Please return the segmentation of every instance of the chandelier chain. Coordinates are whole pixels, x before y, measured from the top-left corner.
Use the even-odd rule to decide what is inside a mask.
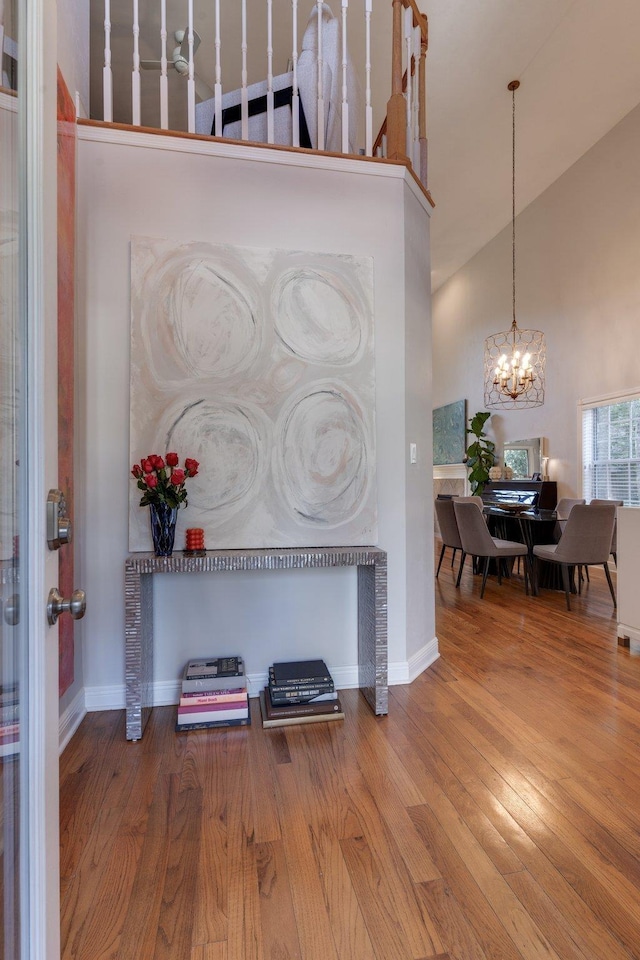
[[[515,153],[516,149],[515,132],[515,92],[516,88],[514,85],[512,88],[512,305],[513,325],[516,326],[516,255],[515,232],[515,178],[516,174],[515,167]]]

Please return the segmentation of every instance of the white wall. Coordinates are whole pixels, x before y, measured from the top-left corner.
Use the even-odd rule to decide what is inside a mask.
[[[578,400],[640,386],[640,367],[637,347],[640,311],[640,271],[637,264],[640,247],[640,108],[633,111],[516,219],[517,277],[517,318],[519,326],[543,329],[547,344],[546,400],[542,408],[493,414],[490,424],[498,441],[539,436],[548,437],[549,473],[559,484],[559,496],[579,494],[577,414]],[[483,409],[483,341],[491,333],[508,329],[511,321],[511,231],[508,227],[435,293],[433,305],[433,405],[438,406],[467,397],[469,414]]]
[[[80,104],[79,115],[87,118],[89,109],[89,2],[85,0],[57,0],[57,60],[72,98]]]
[[[285,154],[192,141],[80,128],[79,159],[79,306],[86,332],[79,349],[85,357],[86,397],[83,426],[86,463],[86,515],[83,519],[88,607],[82,626],[86,684],[89,706],[117,706],[124,682],[124,616],[123,565],[127,550],[127,501],[129,489],[129,440],[130,237],[135,234],[270,248],[301,249],[374,257],[374,277],[379,543],[389,554],[389,655],[391,680],[409,679],[408,652],[420,670],[437,655],[432,592],[421,583],[420,617],[408,617],[407,608],[417,591],[407,583],[407,558],[415,570],[428,569],[432,549],[430,512],[430,458],[424,456],[413,470],[409,496],[406,487],[407,422],[424,453],[428,442],[431,403],[429,378],[415,373],[429,368],[428,308],[419,304],[429,272],[427,203],[399,166],[342,159],[314,161],[297,154],[297,166],[285,165]],[[263,673],[275,658],[319,654],[346,676],[357,664],[355,573],[351,569],[271,574],[156,578],[156,681],[173,683],[185,659],[192,654],[239,651],[245,655],[249,674]],[[413,354],[410,391],[405,388],[405,356]],[[406,258],[405,243],[418,239],[413,253]],[[418,526],[412,526],[414,510],[420,514]],[[188,507],[178,522],[188,524]]]

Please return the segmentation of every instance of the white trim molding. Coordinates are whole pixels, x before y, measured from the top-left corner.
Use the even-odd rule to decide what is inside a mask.
[[[73,699],[59,718],[59,754],[61,755],[87,713],[85,701],[85,692],[83,688]]]
[[[365,176],[378,177],[403,181],[430,217],[432,207],[406,166],[389,160],[369,157],[349,157],[304,151],[271,148],[261,145],[251,145],[236,141],[223,141],[201,135],[181,136],[171,136],[137,130],[124,130],[116,126],[79,123],[77,129],[79,140],[108,143],[181,153],[195,154],[283,166],[328,170]]]
[[[61,719],[60,737],[62,750],[86,713],[104,710],[124,710],[126,706],[125,683],[100,687],[87,687],[76,698]],[[410,683],[439,657],[438,641],[436,636],[407,661],[399,661],[388,664],[388,685],[397,685]],[[154,682],[152,696],[154,706],[174,705],[178,703],[180,694],[180,682],[176,680]],[[337,690],[359,688],[358,669],[357,665],[332,668],[332,674]],[[268,681],[267,675],[263,673],[247,675],[249,697],[257,697]],[[64,742],[63,737],[65,731],[70,731]]]

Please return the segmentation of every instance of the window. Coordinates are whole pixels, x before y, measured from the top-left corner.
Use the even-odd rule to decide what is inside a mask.
[[[504,448],[504,462],[506,466],[511,468],[513,472],[513,478],[517,479],[522,478],[528,478],[530,475],[528,450],[525,448]]]
[[[640,506],[640,394],[617,398],[608,398],[602,402],[592,401],[581,404],[582,430],[582,494],[588,501],[594,498],[623,500],[626,506]]]

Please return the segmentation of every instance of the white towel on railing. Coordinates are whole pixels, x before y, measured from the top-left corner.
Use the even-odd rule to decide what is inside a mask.
[[[323,97],[325,101],[325,149],[332,151],[341,151],[342,76],[342,54],[341,21],[335,17],[328,3],[322,3],[322,14]],[[317,9],[315,5],[310,14],[302,43],[302,51],[298,60],[298,85],[312,145],[317,147],[317,100],[318,80],[317,69],[318,47],[318,24]],[[359,108],[359,88],[351,57],[347,57],[347,98],[349,105],[349,152],[357,153],[357,123]]]
[[[333,14],[328,4],[324,3],[322,9],[323,74],[325,109],[325,150],[341,152],[342,51],[341,23]],[[318,79],[317,74],[318,28],[317,9],[314,4],[303,38],[297,69],[299,93],[311,145],[317,148],[317,101]],[[357,154],[357,136],[359,105],[359,86],[351,58],[348,56],[347,83],[349,110],[349,152]],[[290,109],[281,108],[274,111],[276,144],[292,145]],[[196,133],[211,134],[214,112],[214,98],[196,104]],[[249,117],[249,141],[266,142],[266,113]],[[231,138],[241,138],[241,126],[239,121],[225,124],[224,129],[216,134]],[[224,110],[240,103],[241,93],[239,89],[223,94],[222,105]],[[248,100],[266,95],[266,80],[248,87]],[[291,86],[292,76],[291,72],[273,78],[273,91]]]

